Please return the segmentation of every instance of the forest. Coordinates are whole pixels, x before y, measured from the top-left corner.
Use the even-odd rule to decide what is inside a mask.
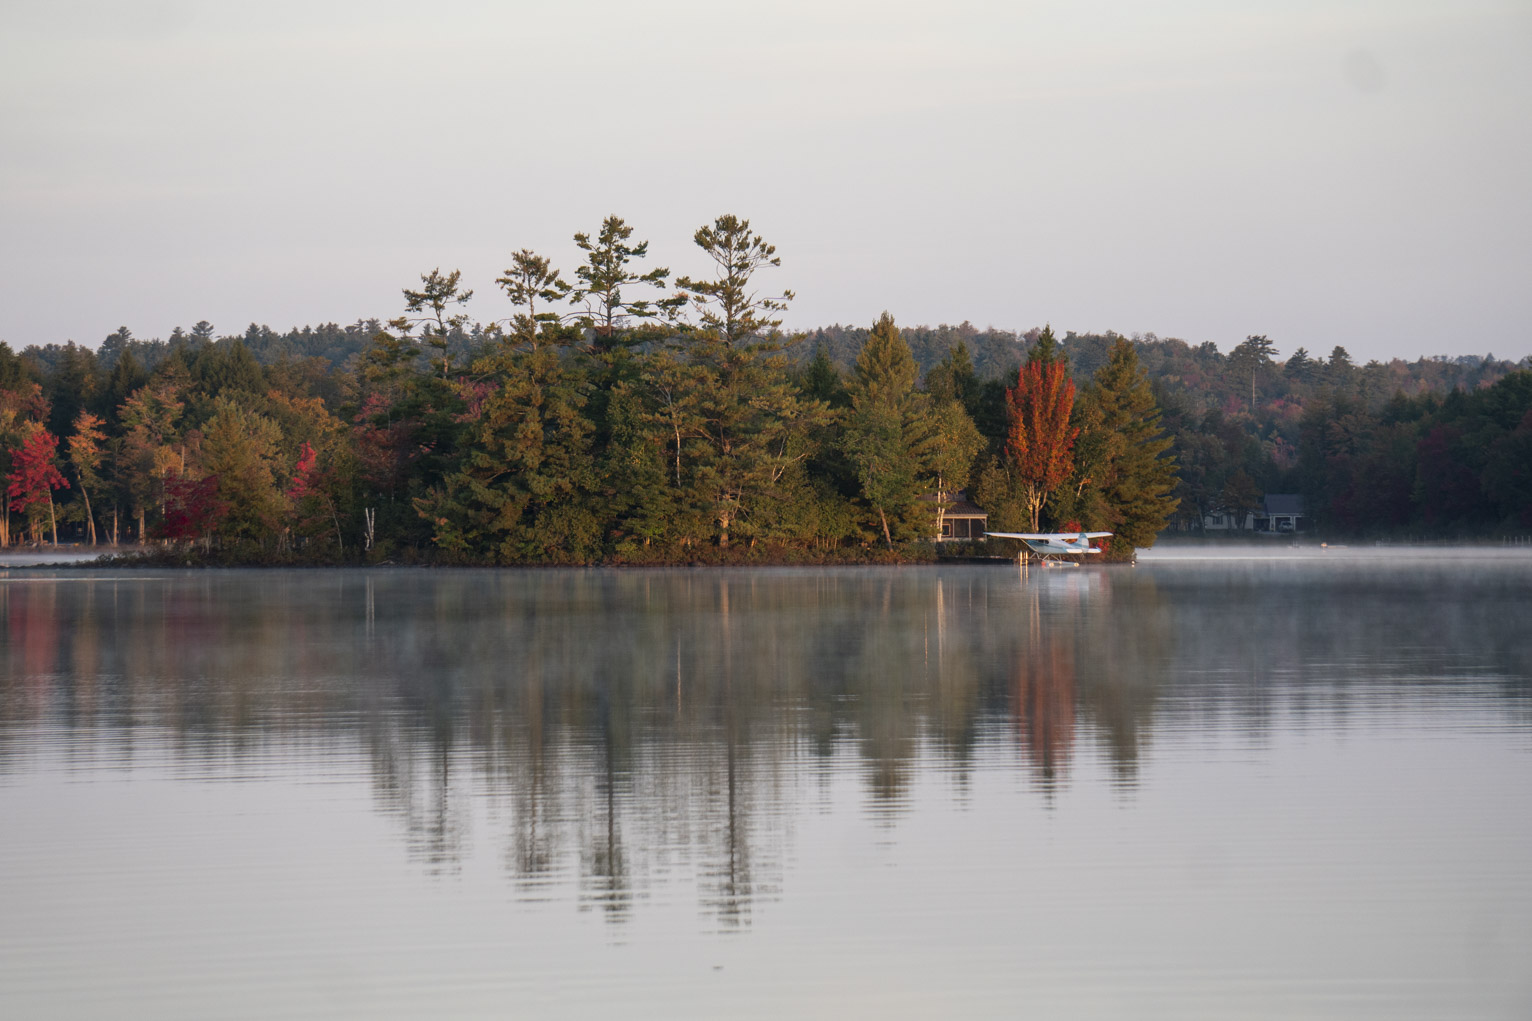
[[[743,218],[725,214],[693,235],[716,272],[705,278],[676,277],[648,261],[648,246],[620,216],[573,238],[584,259],[569,275],[529,249],[514,252],[488,301],[463,288],[459,271],[430,270],[405,289],[391,318],[278,331],[252,324],[241,334],[219,335],[208,322],[149,341],[120,328],[94,349],[71,342],[14,350],[0,342],[0,543],[141,544],[208,562],[520,564],[858,562],[933,559],[945,511],[963,495],[989,512],[990,529],[1085,528],[1114,531],[1107,556],[1122,559],[1167,531],[1198,533],[1207,514],[1255,509],[1265,493],[1301,493],[1323,534],[1452,537],[1532,529],[1532,362],[1473,356],[1355,365],[1342,347],[1318,358],[1300,348],[1281,361],[1271,339],[1251,335],[1231,352],[1155,337],[897,325],[887,313],[871,325],[786,333],[780,327],[794,294],[771,284],[782,258]]]

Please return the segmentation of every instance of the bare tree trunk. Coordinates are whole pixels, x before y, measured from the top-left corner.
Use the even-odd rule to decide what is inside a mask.
[[[333,500],[326,496],[326,501],[329,505],[332,515],[332,519],[336,531],[338,551],[343,553],[344,549],[341,528],[335,504]]]
[[[1029,485],[1026,494],[1026,502],[1030,517],[1031,531],[1035,533],[1039,531],[1040,511],[1047,495],[1036,485]]]
[[[114,501],[113,508],[112,531],[112,545],[115,547],[119,545],[119,509]]]
[[[52,545],[56,548],[58,543],[56,517],[54,503],[51,497],[51,488],[48,495],[49,503],[50,522],[52,539]]]
[[[95,523],[91,506],[87,490],[82,481],[80,485],[81,494],[85,502],[89,541],[93,547],[98,545]]]
[[[886,543],[889,549],[892,550],[893,546],[889,527],[884,509],[880,506],[878,510]]]
[[[674,428],[675,436],[675,457],[674,461],[675,477],[676,484],[678,488],[681,486],[681,449],[682,439],[678,423]]]

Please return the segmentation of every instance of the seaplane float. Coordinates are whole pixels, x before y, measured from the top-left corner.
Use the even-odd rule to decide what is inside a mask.
[[[1079,561],[1063,558],[1102,553],[1102,548],[1092,545],[1092,540],[1112,536],[1111,532],[1082,532],[1060,533],[1020,533],[986,532],[985,536],[1021,540],[1038,559],[1043,567],[1079,567]]]

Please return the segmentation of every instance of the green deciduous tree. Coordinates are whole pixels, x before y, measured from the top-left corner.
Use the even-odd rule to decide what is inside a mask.
[[[217,479],[216,491],[219,501],[229,508],[219,531],[229,538],[259,541],[277,534],[281,529],[288,505],[277,480],[284,467],[281,451],[283,437],[277,424],[266,416],[245,409],[228,398],[218,398],[212,417],[202,431],[200,459],[203,474]]]
[[[181,447],[181,419],[185,405],[182,398],[183,384],[168,377],[158,377],[129,396],[118,413],[122,435],[115,446],[114,469],[117,483],[125,493],[138,519],[138,542],[147,540],[147,512],[152,506],[163,510],[165,480],[171,473],[184,474],[184,451]]]

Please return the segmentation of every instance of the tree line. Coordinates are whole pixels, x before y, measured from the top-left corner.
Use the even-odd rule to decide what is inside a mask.
[[[1171,527],[1195,532],[1209,514],[1243,515],[1259,508],[1264,493],[1302,493],[1309,518],[1321,533],[1337,536],[1467,538],[1527,532],[1532,522],[1532,360],[1511,361],[1475,355],[1355,363],[1344,347],[1335,347],[1328,357],[1313,357],[1301,347],[1282,361],[1267,336],[1250,336],[1226,356],[1209,344],[1194,348],[1180,341],[1150,338],[1138,345],[1178,454],[1180,506]]]
[[[119,329],[96,352],[73,344],[14,353],[0,345],[0,461],[7,487],[0,542],[56,540],[60,526],[91,543],[173,542],[260,560],[282,555],[326,561],[401,558],[470,563],[668,562],[928,556],[943,511],[966,488],[989,502],[995,527],[1051,522],[1121,530],[1124,551],[1150,542],[1172,507],[1173,463],[1156,428],[1149,384],[1127,340],[1114,347],[1111,366],[1059,412],[1071,425],[1034,439],[1022,417],[1038,398],[1035,368],[1057,387],[1068,361],[1050,334],[1034,345],[999,414],[963,343],[923,374],[904,335],[887,313],[867,331],[851,365],[837,365],[826,345],[779,329],[793,292],[764,290],[781,257],[745,220],[728,214],[698,229],[693,240],[714,266],[710,276],[672,278],[619,216],[573,238],[585,260],[568,276],[532,250],[516,251],[498,281],[512,314],[491,322],[472,322],[460,272],[433,270],[402,292],[401,314],[387,321],[305,331],[298,339],[347,353],[340,358],[272,350],[270,330],[216,339],[206,322],[165,342],[141,342]],[[1053,445],[1042,475],[1029,459],[1040,442]]]
[[[1257,504],[1262,492],[1302,491],[1330,528],[1362,528],[1381,521],[1510,522],[1524,509],[1515,454],[1527,428],[1515,415],[1518,367],[1492,357],[1354,366],[1339,347],[1326,361],[1299,351],[1282,363],[1265,337],[1252,337],[1230,354],[1161,338],[978,330],[971,325],[901,328],[886,314],[868,328],[835,326],[791,336],[780,329],[792,292],[764,290],[781,257],[743,218],[722,216],[693,235],[713,274],[673,278],[620,216],[573,238],[584,260],[567,276],[542,255],[522,249],[497,280],[510,315],[478,321],[459,272],[433,270],[402,292],[398,316],[277,333],[266,326],[219,338],[208,323],[149,342],[118,329],[95,351],[72,343],[0,352],[0,471],[6,482],[0,542],[56,540],[59,531],[89,543],[168,542],[253,561],[285,557],[325,562],[401,559],[472,563],[778,561],[928,557],[944,511],[962,491],[989,512],[991,529],[1085,528],[1114,531],[1115,556],[1149,545],[1163,528],[1195,529],[1209,512]],[[1452,465],[1453,488],[1427,482]],[[1507,395],[1491,414],[1481,408],[1490,392]]]

